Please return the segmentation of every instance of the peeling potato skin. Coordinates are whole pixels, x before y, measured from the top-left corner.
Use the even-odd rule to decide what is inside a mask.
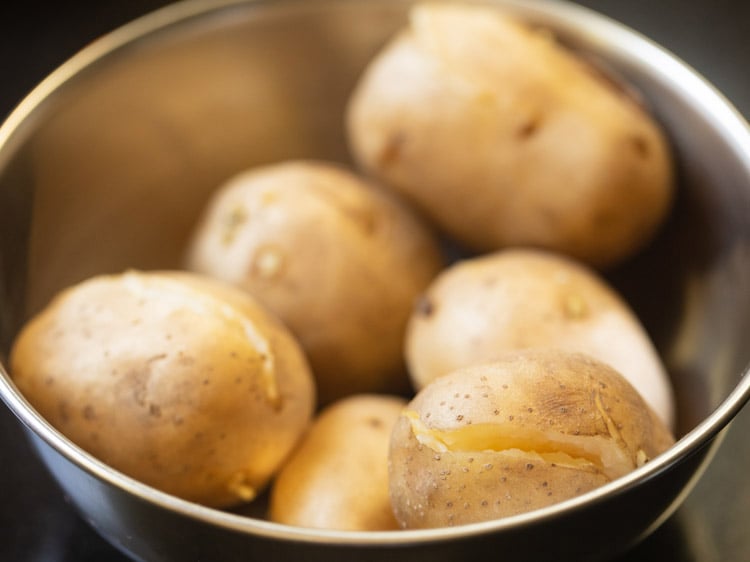
[[[545,32],[524,27],[496,10],[486,7],[424,4],[411,11],[410,25],[395,37],[368,67],[350,99],[347,115],[347,131],[355,158],[366,171],[410,200],[442,229],[471,249],[482,253],[513,245],[528,245],[561,251],[598,267],[610,267],[634,254],[651,238],[671,207],[674,187],[670,148],[658,124],[637,104],[607,82],[586,63],[562,48]]]
[[[305,527],[360,531],[394,530],[398,528],[389,500],[387,463],[390,437],[394,425],[406,403],[405,399],[396,396],[362,394],[348,397],[333,403],[323,410],[299,446],[280,471],[271,490],[270,519],[276,522]]]
[[[570,436],[599,438],[632,461],[633,469],[645,459],[652,459],[674,443],[671,433],[643,401],[638,393],[612,368],[583,354],[546,350],[526,350],[507,354],[494,362],[461,369],[428,385],[407,405],[428,429],[445,431],[473,424],[501,424],[508,431],[539,431]],[[393,431],[389,456],[390,495],[396,517],[403,528],[426,528],[456,525],[499,518],[529,511],[580,495],[610,481],[604,470],[588,467],[579,469],[548,461],[535,452],[512,449],[497,451],[435,450],[415,437],[409,417],[402,414]]]
[[[291,329],[308,355],[317,383],[320,404],[327,404],[343,396],[364,392],[404,393],[409,387],[403,359],[403,338],[412,303],[444,264],[436,238],[421,219],[390,193],[384,192],[341,166],[319,161],[289,161],[253,169],[228,180],[216,193],[196,228],[186,259],[187,269],[224,280],[245,289],[271,310]]]
[[[608,363],[628,379],[669,427],[673,426],[675,414],[673,390],[665,368],[645,329],[627,303],[596,271],[563,255],[546,251],[515,248],[461,261],[443,271],[430,285],[414,310],[408,326],[405,345],[407,362],[414,387],[418,390],[436,378],[464,366],[489,360],[509,350],[536,347],[552,347],[586,353]]]
[[[10,364],[13,381],[36,410],[70,440],[115,469],[156,488],[188,500],[215,507],[225,507],[252,499],[265,485],[308,426],[316,404],[313,378],[303,353],[286,328],[245,293],[226,284],[181,272],[132,272],[95,277],[63,291],[22,330],[13,346]]]

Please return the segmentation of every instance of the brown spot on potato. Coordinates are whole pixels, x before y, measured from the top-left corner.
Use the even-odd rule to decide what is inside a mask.
[[[435,303],[428,296],[422,295],[416,300],[415,307],[415,314],[424,318],[429,318],[435,313],[436,309]]]
[[[389,167],[397,163],[400,157],[407,140],[407,136],[405,132],[400,130],[396,130],[390,135],[385,142],[377,160],[379,167],[384,168]]]
[[[643,158],[647,158],[650,153],[650,147],[646,139],[639,135],[636,135],[631,138],[631,144],[635,151],[637,155]]]
[[[542,122],[541,118],[537,116],[529,119],[522,124],[517,131],[516,136],[521,140],[527,140],[534,136],[540,129]]]

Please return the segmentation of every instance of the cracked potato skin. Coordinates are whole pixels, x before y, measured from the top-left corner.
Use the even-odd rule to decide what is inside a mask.
[[[443,230],[475,252],[486,252],[514,245],[528,245],[560,251],[598,267],[611,267],[637,252],[652,237],[670,209],[674,188],[670,148],[660,127],[636,100],[596,69],[559,45],[546,31],[529,28],[494,8],[426,3],[412,9],[408,27],[394,37],[368,66],[350,99],[347,116],[348,135],[356,160],[367,172],[407,198]]]
[[[472,426],[487,427],[503,433],[503,439],[516,445],[496,451],[485,445],[476,449],[454,445],[442,450],[415,436],[409,416],[402,414],[393,431],[389,456],[390,495],[396,517],[403,528],[426,528],[458,525],[515,515],[554,504],[592,490],[633,469],[667,449],[674,441],[670,432],[631,386],[615,371],[606,365],[583,354],[548,350],[528,350],[509,353],[494,362],[461,369],[428,385],[406,407],[428,431],[448,432]],[[571,440],[582,452],[590,443],[602,451],[602,459],[617,459],[618,465],[604,463],[600,465],[554,458],[539,439],[540,434],[551,440]],[[535,448],[520,446],[518,436],[536,436]]]
[[[219,282],[180,272],[128,273],[98,276],[64,290],[22,330],[13,346],[10,365],[13,381],[36,410],[70,440],[110,466],[146,484],[188,500],[215,507],[225,507],[250,499],[263,488],[297,441],[312,418],[315,402],[312,376],[303,353],[286,329],[244,292]]]

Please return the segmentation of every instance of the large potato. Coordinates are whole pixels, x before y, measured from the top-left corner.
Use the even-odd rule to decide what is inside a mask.
[[[390,492],[396,518],[405,529],[449,526],[509,516],[541,508],[597,488],[637,468],[667,449],[673,442],[673,436],[627,381],[608,365],[581,354],[550,350],[528,350],[509,353],[494,362],[461,369],[430,384],[416,395],[394,428],[389,456]]]
[[[119,275],[99,276],[63,291],[21,331],[12,350],[10,365],[14,383],[40,414],[71,440],[107,464],[147,484],[186,499],[212,506],[222,507],[251,499],[262,489],[304,432],[314,412],[314,384],[306,359],[287,329],[243,292],[228,285],[184,273],[144,273],[132,271]]]
[[[388,485],[388,453],[390,437],[394,425],[406,403],[403,398],[381,395],[357,395],[345,398],[331,405],[322,412],[299,447],[282,469],[272,487],[270,509],[270,518],[277,522],[307,527],[346,530],[369,531],[398,529],[390,503]]]
[[[606,281],[589,268],[563,256],[538,250],[511,249],[459,262],[439,275],[429,287],[413,314],[408,326],[406,347],[407,361],[415,388],[421,388],[434,379],[461,367],[495,358],[507,350],[535,347],[551,347],[584,352],[608,363],[626,377],[668,426],[672,426],[674,418],[674,396],[667,373],[646,331],[628,305]]]
[[[394,199],[384,194],[344,169],[324,162],[294,161],[261,167],[230,179],[215,195],[195,233],[187,258],[189,269],[231,282],[253,294],[284,321],[301,343],[308,356],[316,379],[321,404],[357,392],[400,392],[409,387],[403,364],[403,335],[413,302],[442,266],[438,245],[421,221]]]
[[[354,155],[366,170],[407,197],[451,235],[476,251],[489,251],[512,245],[532,245],[561,251],[598,266],[609,266],[629,256],[645,244],[667,213],[673,193],[671,160],[663,133],[642,107],[591,66],[557,44],[547,31],[528,28],[493,8],[444,4],[422,4],[412,10],[408,28],[399,33],[369,65],[351,98],[348,110],[348,133]]]

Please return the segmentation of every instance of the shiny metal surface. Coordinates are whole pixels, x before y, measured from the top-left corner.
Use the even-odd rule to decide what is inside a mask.
[[[210,191],[227,175],[254,164],[290,157],[313,157],[349,161],[341,125],[341,109],[361,68],[386,37],[403,22],[406,1],[281,1],[275,2],[191,2],[175,5],[122,29],[86,50],[43,83],[0,128],[0,249],[1,335],[4,352],[27,314],[39,308],[59,288],[101,271],[178,266],[185,237]],[[446,530],[368,534],[307,531],[202,508],[153,491],[97,463],[55,432],[23,402],[6,376],[0,378],[1,396],[29,428],[35,448],[87,520],[121,549],[144,560],[204,559],[260,559],[304,553],[305,559],[457,559],[499,550],[517,559],[597,559],[617,554],[648,533],[676,509],[712,457],[719,440],[713,441],[748,398],[750,383],[742,374],[750,356],[745,334],[750,323],[750,162],[750,136],[745,122],[709,85],[664,51],[621,26],[569,3],[508,0],[495,3],[556,30],[567,43],[602,59],[618,73],[637,84],[669,131],[678,156],[681,192],[672,218],[653,245],[642,255],[611,274],[613,282],[630,298],[662,351],[678,391],[680,443],[666,455],[614,484],[551,509],[501,521]]]

